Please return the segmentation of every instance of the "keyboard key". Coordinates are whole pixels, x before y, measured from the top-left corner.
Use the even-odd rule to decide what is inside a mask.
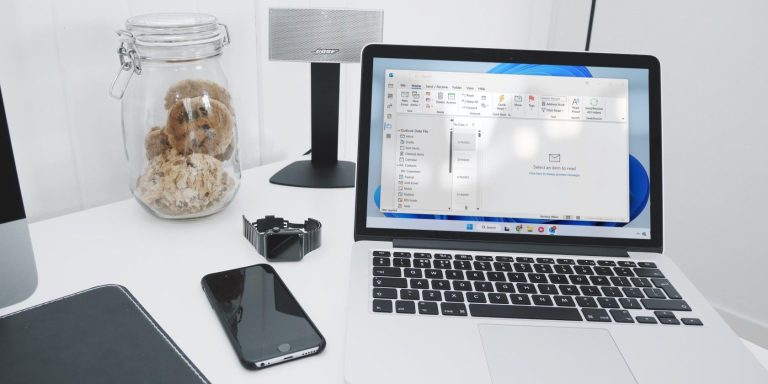
[[[581,297],[576,297],[576,301],[580,307],[586,307],[595,308],[598,306],[597,303],[594,298],[590,297],[579,296]]]
[[[432,290],[425,290],[423,291],[422,292],[422,300],[429,301],[441,301],[442,299],[442,295],[440,291]]]
[[[376,312],[391,313],[392,311],[392,301],[390,300],[375,299],[374,301],[373,299],[373,311]]]
[[[616,267],[615,266],[614,271],[617,276],[628,277],[634,277],[635,275],[632,271],[632,269],[625,267]]]
[[[452,258],[453,257],[449,254],[438,253],[434,255],[434,259],[445,260],[451,260]]]
[[[429,287],[428,280],[426,279],[411,279],[410,282],[410,288],[417,289],[428,289]]]
[[[625,288],[627,287],[623,288],[622,289],[626,297],[637,298],[644,298],[644,296],[642,292],[639,288]]]
[[[491,265],[491,263],[487,261],[474,261],[472,264],[475,270],[478,271],[490,271],[492,270]]]
[[[574,274],[573,268],[569,265],[555,265],[553,269],[554,269],[554,271],[560,274]]]
[[[558,264],[573,265],[575,264],[575,261],[572,259],[558,259],[556,260]]]
[[[687,302],[683,300],[673,300],[651,299],[641,299],[641,302],[644,307],[649,310],[658,310],[681,311],[691,311],[691,309]]]
[[[636,266],[635,262],[629,261],[619,261],[618,264],[618,266],[623,267],[636,267]]]
[[[516,272],[529,273],[533,272],[533,270],[531,266],[531,264],[525,263],[514,263],[513,265]]]
[[[546,275],[542,274],[534,273],[532,273],[528,275],[528,277],[531,283],[539,283],[539,284],[548,282]]]
[[[394,257],[409,258],[411,257],[411,253],[409,252],[394,252]]]
[[[444,274],[446,274],[446,278],[452,280],[464,280],[464,275],[463,271],[455,270],[449,270]]]
[[[551,268],[553,267],[548,264],[534,264],[534,270],[539,273],[544,273],[548,274],[550,273],[554,273],[553,269]]]
[[[657,299],[665,299],[666,297],[661,289],[655,288],[643,288],[643,291],[648,298]]]
[[[639,262],[638,265],[639,267],[644,268],[657,268],[657,266],[655,263],[651,262]]]
[[[435,315],[439,314],[437,303],[433,302],[423,302],[423,301],[418,304],[419,313],[423,315]]]
[[[531,303],[530,299],[528,295],[522,294],[509,294],[510,301],[512,304],[519,305],[531,305]]]
[[[651,287],[651,285],[650,281],[646,278],[636,278],[636,277],[630,279],[632,283],[635,287]]]
[[[541,257],[543,258],[536,258],[536,262],[538,263],[549,264],[553,264],[555,263],[554,259],[550,258],[545,258]]]
[[[373,267],[373,275],[376,276],[399,277],[401,277],[401,270],[400,268],[388,267]]]
[[[514,260],[514,258],[513,257],[505,256],[496,256],[496,261],[503,262],[513,262]]]
[[[403,288],[407,288],[407,279],[403,278],[385,277],[373,277],[373,283],[374,287],[382,287]]]
[[[622,323],[634,323],[634,320],[630,314],[629,311],[625,310],[615,309],[611,309],[610,313],[613,318],[615,322]]]
[[[415,314],[416,311],[415,307],[415,303],[412,301],[396,301],[395,304],[395,308],[397,313],[400,313]]]
[[[566,275],[558,274],[550,274],[549,277],[551,283],[556,284],[567,284],[569,283],[568,279]]]
[[[598,297],[597,300],[601,308],[619,308],[619,305],[616,299],[607,297]]]
[[[613,276],[614,274],[611,268],[609,267],[595,267],[594,270],[597,275],[606,276]]]
[[[391,255],[389,251],[373,251],[373,256],[388,257]]]
[[[552,306],[554,305],[551,298],[549,296],[545,295],[532,295],[532,301],[535,305],[544,306]]]
[[[443,272],[442,270],[432,269],[427,269],[424,271],[425,277],[433,279],[443,279]]]
[[[466,279],[471,280],[482,281],[486,280],[483,272],[479,271],[467,271],[466,274]]]
[[[560,306],[575,307],[575,303],[573,299],[569,296],[554,296],[554,301],[557,306]]]
[[[530,257],[516,257],[516,261],[519,263],[533,263],[534,261],[534,259]]]
[[[610,279],[611,283],[615,286],[624,287],[631,287],[631,284],[629,280],[625,277],[619,277],[613,276],[615,277],[610,277]]]
[[[453,268],[459,270],[472,270],[472,265],[470,261],[464,260],[454,260],[453,263]]]
[[[569,278],[572,284],[577,285],[589,285],[590,283],[585,275],[569,275]]]
[[[601,291],[602,291],[604,296],[611,297],[623,297],[623,296],[620,289],[616,287],[601,287]]]
[[[676,317],[673,311],[654,311],[654,314],[655,316],[660,318],[665,317],[674,318]]]
[[[453,289],[456,290],[467,291],[471,291],[472,287],[469,281],[456,280],[452,282],[453,286]]]
[[[611,318],[606,310],[602,309],[583,308],[581,311],[587,321],[598,322],[611,322]]]
[[[634,268],[634,270],[635,274],[639,277],[656,278],[663,278],[665,277],[662,272],[658,269],[644,268]]]
[[[494,291],[492,283],[486,282],[475,281],[473,284],[476,291],[487,292],[492,292]]]
[[[489,281],[506,281],[506,279],[504,273],[500,272],[488,272],[487,271],[486,276]]]
[[[499,271],[508,272],[512,271],[512,264],[511,264],[507,262],[494,262],[493,265],[495,271]]]
[[[679,325],[680,323],[680,321],[678,319],[674,318],[659,318],[659,322],[662,324],[675,325]]]
[[[582,260],[577,260],[577,264],[580,265],[592,266],[596,265],[595,261],[593,260],[588,260],[580,259]]]
[[[591,267],[589,266],[577,266],[573,267],[576,274],[585,275],[593,275],[594,273]]]
[[[592,286],[581,286],[580,289],[583,295],[588,296],[601,296],[602,294],[600,290],[596,287]]]
[[[451,289],[451,285],[449,281],[450,280],[433,280],[432,279],[431,284],[432,289],[437,290],[447,290]]]
[[[472,256],[470,255],[462,254],[458,254],[454,256],[455,261],[456,260],[472,260]]]
[[[580,295],[580,293],[577,287],[578,286],[570,285],[561,285],[559,286],[560,292],[561,294],[575,296]]]
[[[700,319],[696,318],[682,318],[679,320],[681,320],[683,324],[688,325],[702,326],[704,324],[703,323]]]
[[[390,288],[373,288],[373,298],[382,299],[396,299],[397,297],[397,293],[396,289]]]
[[[411,260],[406,258],[394,258],[393,261],[393,266],[398,267],[411,267]],[[385,260],[390,260],[388,259],[387,259]]]
[[[526,283],[518,283],[517,282],[516,287],[519,293],[533,294],[537,293],[536,289],[534,284]]]
[[[538,284],[537,286],[539,293],[544,294],[551,295],[555,295],[559,293],[556,286],[552,284]]]
[[[400,292],[400,298],[406,300],[419,300],[420,296],[418,290],[412,289],[401,289]]]
[[[461,303],[451,303],[445,302],[441,304],[441,311],[443,315],[450,316],[467,316],[467,310],[465,304]]]
[[[485,294],[480,292],[470,292],[466,294],[466,298],[468,302],[477,303],[485,303],[486,301]]]
[[[391,264],[390,259],[383,257],[374,257],[373,260],[373,265],[381,267],[382,266],[390,266]]]
[[[456,302],[464,302],[464,296],[462,292],[456,291],[448,291],[444,293],[444,295],[445,301]]]
[[[433,256],[429,253],[414,253],[414,258],[425,259],[431,259],[432,257]]]
[[[428,259],[415,259],[413,263],[414,267],[419,268],[431,268],[431,261]]]
[[[508,274],[507,272],[507,277],[510,282],[527,282],[527,279],[524,273],[514,272],[509,272]]]
[[[582,321],[582,318],[577,309],[573,308],[551,307],[519,306],[484,304],[469,304],[469,310],[472,316],[479,317],[511,318],[526,319],[568,320],[569,321]]]
[[[501,293],[489,293],[488,295],[488,299],[490,303],[501,304],[508,304],[509,302],[506,295]]]
[[[437,269],[450,269],[452,268],[451,261],[449,260],[437,260],[437,259],[433,261],[433,267]]]
[[[607,277],[603,276],[589,276],[589,279],[593,285],[604,286],[610,286],[611,284]]]
[[[489,261],[493,261],[493,256],[479,255],[474,257],[476,261],[481,261],[485,262]]]
[[[512,283],[508,283],[499,282],[495,283],[496,292],[514,293],[515,291],[514,287]]]
[[[652,283],[658,288],[663,289],[667,296],[671,299],[683,299],[679,293],[671,284],[667,279],[655,278],[651,279]]]
[[[637,299],[623,298],[619,298],[619,302],[624,309],[642,309],[642,307]]]
[[[422,272],[420,269],[410,268],[405,268],[404,271],[404,277],[413,278],[422,278],[423,276]]]
[[[655,317],[649,316],[638,316],[635,318],[638,323],[651,324],[657,324],[658,322]]]
[[[608,267],[612,266],[616,266],[616,262],[615,262],[611,260],[600,260],[596,263],[600,266],[604,266],[602,267],[608,266]]]

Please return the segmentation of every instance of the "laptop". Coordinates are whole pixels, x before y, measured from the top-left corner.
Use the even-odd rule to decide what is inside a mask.
[[[355,224],[348,308],[345,373],[347,383],[766,383],[768,374],[663,249],[660,63],[652,56],[414,46],[368,45],[362,53],[361,105]]]

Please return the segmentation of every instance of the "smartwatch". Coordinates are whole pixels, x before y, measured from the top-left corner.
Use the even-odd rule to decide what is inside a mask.
[[[260,219],[253,223],[243,216],[244,237],[256,248],[257,252],[270,261],[300,261],[308,253],[320,247],[321,243],[321,223],[317,220],[309,218],[302,224],[292,223],[282,218],[271,215]]]

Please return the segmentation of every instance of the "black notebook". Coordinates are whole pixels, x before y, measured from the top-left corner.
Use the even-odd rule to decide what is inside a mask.
[[[117,285],[106,285],[93,288],[4,316],[0,318],[0,383],[6,384],[15,383],[209,383],[204,376],[125,288]]]

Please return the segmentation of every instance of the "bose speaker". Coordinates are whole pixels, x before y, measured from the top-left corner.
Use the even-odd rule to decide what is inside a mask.
[[[359,62],[362,49],[366,44],[382,42],[383,20],[383,10],[312,9],[292,8],[294,9],[272,8],[269,11],[269,59],[281,61],[324,62],[338,63]]]

